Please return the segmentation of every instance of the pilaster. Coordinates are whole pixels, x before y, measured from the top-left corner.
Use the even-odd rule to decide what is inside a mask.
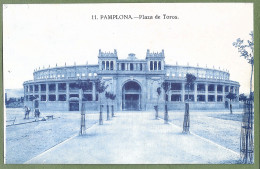
[[[182,98],[182,102],[185,102],[185,82],[182,82],[182,89],[181,94],[182,92],[181,98],[182,96],[181,100]]]
[[[197,83],[195,81],[194,86],[194,101],[197,102]]]
[[[49,101],[49,87],[48,83],[44,84],[46,85],[46,101]]]
[[[208,84],[206,82],[205,87],[205,102],[208,102]]]
[[[215,98],[215,102],[217,102],[217,94],[218,96],[217,89],[217,84],[214,84],[214,90],[215,88],[214,92]]]
[[[55,83],[55,90],[56,100],[57,102],[59,98],[58,95],[58,83]]]

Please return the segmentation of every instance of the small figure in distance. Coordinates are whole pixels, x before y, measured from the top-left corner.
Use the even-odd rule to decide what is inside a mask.
[[[40,112],[39,108],[35,108],[34,115],[35,113],[35,121],[38,121],[38,119],[40,116]]]
[[[29,119],[30,108],[26,106],[24,107],[25,111],[25,115],[24,119]]]

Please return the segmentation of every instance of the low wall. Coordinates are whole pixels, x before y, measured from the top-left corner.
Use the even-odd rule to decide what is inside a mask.
[[[47,102],[43,101],[44,102],[39,102],[39,109],[42,110],[62,111],[69,111],[69,102],[55,101],[51,102]],[[198,102],[190,102],[190,109],[197,110],[219,110],[226,109],[225,107],[225,103],[222,102],[218,103],[213,103],[207,102],[209,103],[202,102],[204,103]],[[185,103],[181,102],[168,102],[167,105],[168,105],[168,109],[169,111],[174,110],[184,110],[185,108]],[[100,111],[99,110],[99,102],[93,101],[90,102],[83,102],[84,105],[86,110]],[[142,111],[149,111],[154,110],[154,106],[157,105],[157,102],[153,102],[155,103],[150,103],[142,104]],[[238,109],[242,107],[240,103],[235,101],[232,105],[233,109]],[[28,101],[23,104],[33,109],[33,102]],[[162,103],[159,103],[159,108],[160,110],[164,110],[164,102],[160,102]],[[114,107],[115,111],[121,111],[121,107],[117,107],[120,108]],[[104,107],[103,106],[103,111],[107,110],[106,109],[106,103],[103,103]],[[78,106],[81,106],[80,102]]]
[[[207,102],[209,103],[190,102],[189,105],[190,105],[190,109],[197,110],[219,110],[228,109],[226,108],[225,107],[225,103],[213,103]],[[169,112],[171,110],[184,110],[185,108],[185,103],[183,102],[174,103],[172,102],[168,102],[167,104]],[[146,110],[154,110],[154,106],[158,103],[147,103],[146,106]],[[233,109],[239,109],[240,107],[238,102],[233,102],[232,105]],[[160,103],[159,105],[159,109],[164,109],[164,103]]]

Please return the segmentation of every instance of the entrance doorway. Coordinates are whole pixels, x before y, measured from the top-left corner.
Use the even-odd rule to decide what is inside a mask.
[[[79,111],[79,101],[70,101],[69,104],[69,111]]]
[[[228,109],[229,109],[229,106],[228,101],[225,101],[225,108]]]
[[[129,81],[131,82],[127,82],[123,87],[122,104],[122,110],[132,110],[136,111],[141,110],[141,88],[139,84],[133,81]]]

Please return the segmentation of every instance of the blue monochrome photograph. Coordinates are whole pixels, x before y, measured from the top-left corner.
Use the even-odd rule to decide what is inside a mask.
[[[10,164],[254,164],[254,52],[253,3],[108,3],[84,4],[3,4],[3,52],[4,96],[4,164]]]

